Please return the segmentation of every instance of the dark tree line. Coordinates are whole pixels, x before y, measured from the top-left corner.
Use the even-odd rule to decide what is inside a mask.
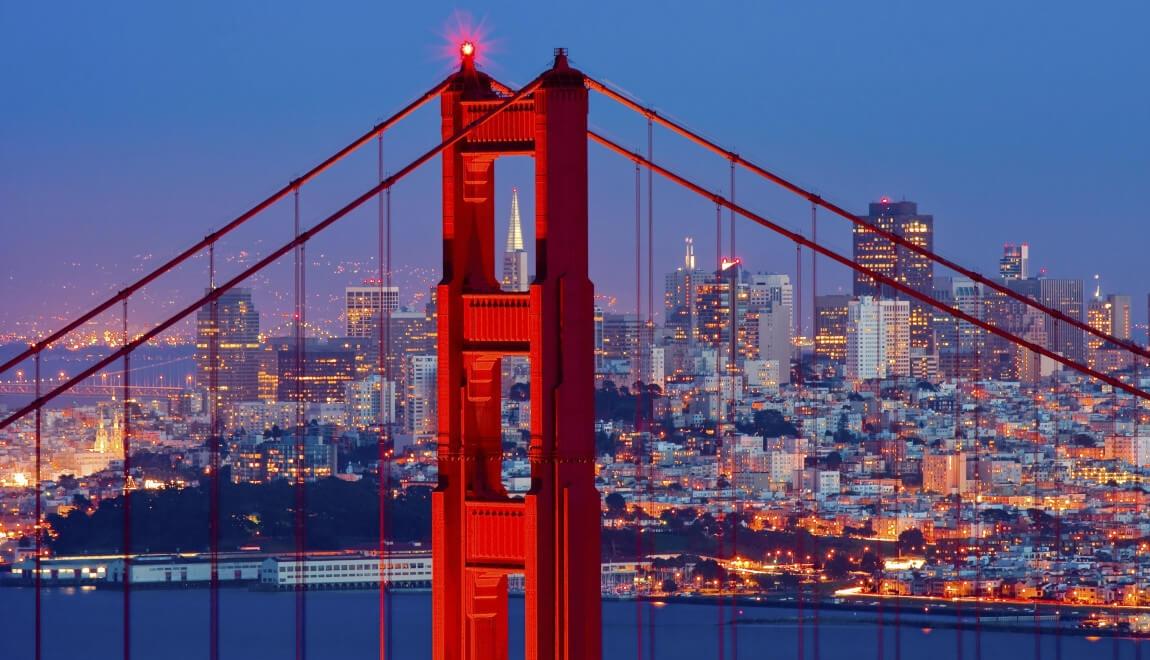
[[[287,550],[295,546],[295,493],[293,485],[281,480],[263,485],[223,483],[220,507],[220,529],[221,549],[231,551],[243,546],[258,546],[267,551]],[[306,485],[306,547],[311,550],[331,550],[375,545],[378,541],[378,491],[374,479],[351,482],[331,478]],[[193,488],[133,492],[131,500],[132,550],[141,553],[206,551],[209,546],[209,494],[207,485]],[[51,533],[47,541],[56,554],[114,553],[122,551],[123,497],[101,501],[97,507],[79,506],[64,515],[48,516]],[[389,538],[397,542],[430,541],[430,491],[425,488],[414,488],[389,501],[385,518]]]

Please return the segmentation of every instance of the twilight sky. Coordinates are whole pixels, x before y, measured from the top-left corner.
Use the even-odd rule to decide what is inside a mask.
[[[913,200],[935,217],[937,250],[983,272],[994,273],[1003,242],[1030,242],[1033,265],[1059,277],[1102,277],[1104,290],[1133,295],[1136,322],[1145,323],[1150,229],[1145,195],[1150,177],[1150,5],[1142,0],[921,2],[916,0],[781,2],[484,3],[472,7],[431,3],[266,1],[181,3],[0,0],[0,298],[0,333],[59,326],[50,314],[75,314],[246,209],[441,79],[455,64],[443,54],[462,12],[483,25],[483,66],[506,83],[524,83],[549,64],[552,47],[568,47],[574,64],[846,207],[859,211],[882,195]],[[633,169],[591,145],[592,273],[600,293],[617,296],[620,309],[634,309]],[[347,218],[309,247],[311,317],[334,328],[337,292],[373,273],[376,212],[373,205]],[[394,190],[395,259],[405,300],[434,280],[439,261],[437,163]],[[656,182],[656,300],[661,294],[662,273],[680,263],[683,237],[692,234],[703,266],[714,261],[714,207]],[[311,224],[370,186],[376,174],[374,146],[303,192],[304,223]],[[282,205],[220,247],[225,274],[290,237],[290,211]],[[665,132],[655,132],[655,157],[717,189],[727,187],[727,167]],[[205,259],[199,259],[150,291],[133,321],[155,321],[205,285]],[[794,271],[794,248],[741,220],[738,253],[756,270]],[[395,170],[438,140],[434,110],[426,109],[385,140],[387,167]],[[739,174],[738,200],[805,232],[810,223],[807,207]],[[644,125],[593,96],[591,124],[626,145],[645,146]],[[258,283],[257,303],[269,314],[281,311],[292,289],[287,262]],[[531,186],[530,162],[518,158],[499,165],[499,214],[505,224],[511,185]],[[850,252],[847,222],[821,214],[819,232],[832,248]],[[848,276],[828,264],[819,268],[820,293],[846,287]],[[530,240],[530,190],[520,195]]]

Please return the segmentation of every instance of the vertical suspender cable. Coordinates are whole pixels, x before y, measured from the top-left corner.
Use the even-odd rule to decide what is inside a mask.
[[[737,291],[739,270],[732,270],[730,289],[730,362],[727,375],[730,382],[729,414],[731,447],[731,479],[735,500],[733,508],[735,514],[732,529],[732,556],[738,558],[737,536],[740,510],[738,488],[735,482],[737,463],[734,448],[736,431],[735,426],[735,380],[737,372],[737,328],[738,324],[737,309],[738,296]],[[730,627],[731,639],[731,660],[737,660],[738,652],[737,608],[736,597],[732,593],[731,600],[731,611],[732,619]],[[730,216],[730,260],[737,263],[736,228],[736,215],[732,208]],[[733,159],[729,163],[730,200],[735,202],[736,170],[735,163]]]
[[[122,610],[123,660],[130,660],[131,656],[131,521],[131,469],[130,454],[131,448],[130,373],[130,360],[131,352],[126,352],[123,359],[124,369],[122,385],[123,410],[122,435],[123,526],[122,533],[123,567],[123,589]],[[124,347],[129,344],[128,323],[128,299],[125,298],[122,305],[122,338]]]
[[[736,214],[733,208],[730,211],[730,257],[733,261],[736,257]],[[736,189],[736,163],[734,158],[731,158],[729,164],[730,201],[734,204],[736,199],[735,195]]]
[[[980,465],[981,457],[981,420],[982,392],[981,383],[983,379],[982,364],[982,356],[985,339],[981,328],[976,328],[975,337],[976,383],[973,391],[975,402],[974,456],[975,460],[975,495],[972,511],[972,535],[975,540],[975,548],[976,568],[973,609],[975,622],[974,639],[975,660],[982,660],[981,635],[982,631],[981,612],[981,597],[980,590],[983,576],[981,559],[982,555],[982,539],[981,530],[982,522],[979,509],[982,494]]]
[[[392,287],[392,228],[391,187],[385,189],[386,259],[386,285],[389,292]],[[387,650],[389,656],[394,657],[394,639],[390,633],[394,628],[394,610],[391,592],[389,588],[385,593],[387,600],[385,628],[387,634]],[[391,313],[390,306],[386,306],[384,314],[385,318],[385,355],[390,357],[390,329]],[[389,496],[390,492],[391,474],[390,470],[394,447],[393,442],[387,452],[384,485]],[[389,536],[390,528],[389,519],[385,521],[385,531]],[[389,429],[388,437],[389,441],[393,435]],[[389,556],[385,548],[385,560]]]
[[[723,446],[724,413],[722,409],[724,403],[723,398],[722,381],[725,371],[723,365],[723,356],[722,337],[721,332],[715,338],[716,393],[719,403],[716,422],[716,452],[719,459],[720,475],[724,453],[728,453],[728,449]],[[720,569],[719,594],[717,601],[718,633],[717,660],[725,660],[725,611],[722,588],[723,584],[723,577]],[[716,203],[716,261],[715,282],[716,286],[723,275],[721,252],[722,248],[722,208]],[[722,559],[725,533],[720,526],[718,558]]]
[[[220,478],[222,437],[219,420],[218,372],[219,368],[219,338],[220,330],[217,298],[210,303],[209,364],[209,435],[208,442],[210,455],[209,508],[210,583],[209,596],[209,655],[212,660],[217,660],[220,656],[220,592],[219,568],[221,487]],[[215,242],[208,245],[209,277],[209,290],[215,290]]]
[[[641,173],[637,159],[634,168],[634,178],[635,198],[634,202],[635,238],[635,284],[636,288],[635,311],[635,321],[637,329],[642,323],[641,286]],[[643,455],[640,448],[640,434],[643,428],[642,411],[642,399],[638,391],[633,393],[636,399],[635,424],[631,449],[636,466],[636,494],[640,493],[639,482],[642,478]],[[636,660],[643,660],[644,630],[644,606],[639,592],[640,584],[637,580],[633,588],[636,608]],[[641,516],[637,516],[635,550],[635,561],[638,568],[643,556]],[[641,346],[642,336],[640,332],[634,339],[633,357],[635,361],[634,372],[642,374]]]
[[[801,338],[803,331],[802,302],[802,246],[796,242],[796,279],[794,295],[795,307],[793,311],[795,318],[794,330],[796,339]],[[803,360],[801,343],[798,342],[797,371],[796,383],[800,388],[803,384]]]
[[[302,243],[294,249],[294,377],[294,394],[296,401],[296,427],[293,446],[294,482],[294,507],[296,565],[298,569],[295,592],[295,658],[300,660],[306,659],[306,550],[304,501],[306,483],[305,479],[306,423],[304,408],[304,317],[304,252]],[[300,195],[298,186],[293,193],[294,238],[300,235]]]
[[[820,591],[819,582],[816,578],[813,586],[814,594],[812,606],[812,654],[813,660],[820,660],[820,634],[819,627],[820,605]],[[812,249],[811,284],[810,288],[812,324],[811,342],[813,346],[817,332],[817,264],[818,252]],[[817,206],[812,201],[811,208],[811,240],[817,243]],[[811,536],[815,546],[811,555],[817,559],[822,557],[816,534]],[[817,498],[816,501],[815,517],[817,526],[818,519]],[[816,357],[812,353],[812,366]]]
[[[653,260],[653,177],[654,173],[648,167],[647,172],[647,318],[643,336],[646,345],[644,357],[645,368],[642,380],[652,381],[653,371],[654,324],[653,319],[654,306],[653,283],[654,279]],[[654,616],[655,612],[653,604],[647,602],[648,655],[651,660],[655,659],[655,645],[656,637]],[[653,160],[653,123],[649,114],[647,120],[647,160]],[[649,387],[643,392],[639,402],[645,407],[654,396]],[[653,486],[649,478],[646,487],[649,502],[653,497]],[[647,420],[648,429],[654,431],[651,422]],[[645,443],[649,453],[651,444]],[[646,407],[643,415],[646,417]]]
[[[389,380],[387,347],[390,317],[390,309],[388,300],[390,265],[386,255],[389,249],[388,220],[389,195],[386,203],[382,193],[378,198],[377,235],[377,259],[380,308],[378,323],[378,368],[380,383],[380,424],[377,445],[378,475],[378,581],[378,632],[379,638],[378,657],[383,660],[388,656],[390,603],[387,581],[387,504],[390,494],[389,482],[390,466],[387,445],[391,440],[390,408],[387,404]],[[384,155],[383,134],[378,135],[377,174],[379,182],[384,180]]]
[[[33,563],[34,571],[35,601],[34,644],[36,660],[40,660],[42,656],[42,578],[41,571],[42,549],[42,435],[42,407],[37,407],[35,414],[35,473],[34,494],[35,498],[33,531],[34,541],[34,558]],[[37,351],[34,356],[35,384],[35,399],[39,399],[41,395],[41,352]]]

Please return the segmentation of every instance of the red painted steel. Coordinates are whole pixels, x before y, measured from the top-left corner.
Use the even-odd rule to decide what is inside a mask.
[[[507,657],[507,575],[524,573],[526,655],[528,659],[596,660],[600,655],[599,497],[594,487],[593,410],[593,289],[588,277],[587,170],[587,92],[582,74],[569,67],[564,51],[560,51],[535,93],[514,103],[505,117],[443,151],[443,278],[438,287],[438,485],[433,495],[433,657],[437,660],[483,660]],[[494,160],[508,154],[533,154],[536,165],[536,273],[527,295],[502,292],[495,276]],[[509,497],[501,482],[501,359],[523,351],[530,357],[532,489],[522,498]],[[441,97],[443,135],[452,135],[471,117],[501,101],[496,85],[467,56]]]

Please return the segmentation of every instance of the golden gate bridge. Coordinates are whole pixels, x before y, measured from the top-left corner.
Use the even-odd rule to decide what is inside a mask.
[[[598,79],[570,67],[564,49],[556,49],[553,66],[517,90],[476,69],[474,43],[461,44],[459,70],[298,178],[106,300],[0,365],[0,377],[31,361],[30,378],[0,381],[0,393],[29,393],[35,398],[0,420],[0,429],[30,424],[36,452],[36,522],[41,524],[42,411],[64,394],[117,394],[124,407],[122,548],[127,576],[134,546],[131,527],[131,403],[136,397],[168,395],[181,386],[132,383],[132,353],[201,309],[215,315],[220,297],[285,257],[293,257],[295,357],[298,374],[305,364],[306,272],[304,253],[309,241],[369,201],[378,201],[379,286],[391,284],[391,221],[385,197],[395,185],[431,160],[440,159],[443,184],[443,278],[439,286],[439,480],[433,500],[433,655],[438,660],[503,658],[507,644],[507,576],[523,572],[526,589],[526,658],[589,659],[600,658],[599,530],[600,502],[594,487],[592,313],[592,287],[587,275],[587,156],[590,144],[617,155],[635,166],[636,315],[642,319],[642,169],[647,177],[647,323],[652,315],[653,176],[669,181],[713,204],[716,212],[716,270],[724,268],[722,211],[729,212],[729,257],[734,258],[736,216],[793,242],[800,267],[803,250],[865,275],[911,299],[1140,400],[1150,397],[1135,381],[1100,371],[858,262],[817,240],[816,219],[819,208],[961,275],[1026,308],[1146,361],[1150,351],[1037,301],[858,216],[724,147]],[[493,276],[494,161],[508,155],[532,155],[536,162],[538,272],[527,293],[501,291]],[[499,365],[504,356],[530,356],[532,400],[541,403],[531,416],[532,490],[523,498],[511,498],[501,487],[498,409]],[[311,180],[375,140],[378,148],[378,183],[307,229],[300,223],[300,196]],[[132,297],[183,262],[208,253],[208,292],[142,333],[130,337],[127,329]],[[217,281],[214,250],[221,239],[282,201],[291,206],[294,237],[226,281]],[[41,371],[43,353],[101,314],[117,311],[123,319],[123,345],[68,378],[49,379]],[[718,193],[653,157],[653,127],[663,128],[724,160],[731,176],[727,194]],[[382,136],[433,99],[441,103],[442,141],[386,176]],[[770,182],[809,204],[812,218],[808,236],[734,198],[736,171]],[[648,126],[646,154],[628,148],[587,125],[590,93],[636,113]],[[211,515],[210,657],[220,658],[220,579],[214,563],[220,552],[218,512]],[[207,383],[212,412],[209,479],[213,513],[220,508],[221,428],[217,413],[218,382]],[[654,610],[637,602],[637,655],[654,657]],[[306,657],[307,579],[295,589],[295,657]],[[36,659],[42,654],[41,583],[42,533],[35,533]],[[306,499],[303,479],[296,479],[294,512],[298,557],[305,554]],[[128,579],[122,593],[122,655],[132,657],[132,587]],[[716,657],[739,657],[738,629],[724,620],[718,629]],[[380,658],[387,654],[389,595],[380,587]],[[813,657],[818,657],[818,598],[808,603]],[[388,325],[381,315],[379,372],[387,375]],[[380,487],[380,555],[386,554],[385,487]],[[118,384],[93,383],[102,370],[123,364]],[[379,480],[387,483],[391,457],[380,441]],[[212,342],[210,360],[219,361],[218,342]],[[808,652],[800,641],[799,659]],[[880,634],[878,656],[885,654]],[[734,323],[728,329],[734,347]]]

